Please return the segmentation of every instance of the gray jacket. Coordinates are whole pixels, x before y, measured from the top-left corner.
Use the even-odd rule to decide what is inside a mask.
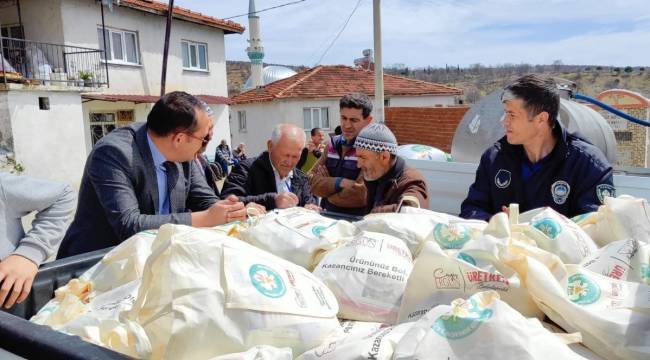
[[[32,261],[38,265],[55,253],[62,239],[68,224],[74,212],[76,197],[74,191],[67,185],[51,181],[16,175],[5,172],[0,172],[0,259],[2,260],[11,255],[20,255]],[[32,228],[25,234],[21,219],[33,211],[37,212],[32,224]]]
[[[204,176],[195,161],[175,163],[178,176],[171,184],[170,204],[171,214],[158,214],[159,204],[157,179],[153,160],[147,139],[147,129],[145,124],[139,123],[116,129],[97,142],[87,160],[79,192],[79,201],[75,217],[65,236],[58,253],[58,258],[70,256],[117,245],[126,239],[143,230],[156,229],[167,223],[191,225],[191,211],[199,211],[207,209],[219,199],[208,185]]]

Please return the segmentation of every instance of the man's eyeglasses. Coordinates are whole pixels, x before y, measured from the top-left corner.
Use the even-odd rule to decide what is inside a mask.
[[[191,133],[185,132],[186,135],[197,140],[199,140],[202,142],[202,146],[206,147],[209,142],[210,142],[212,137],[211,134],[207,134],[204,138],[200,138],[193,135]]]

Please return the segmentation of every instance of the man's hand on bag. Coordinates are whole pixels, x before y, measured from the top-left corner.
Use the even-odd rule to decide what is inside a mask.
[[[237,196],[231,195],[226,198],[226,199],[218,201],[208,209],[210,218],[214,223],[212,226],[223,224],[235,221],[246,221],[246,210],[244,204],[238,200]]]
[[[298,205],[299,201],[298,197],[294,194],[290,192],[285,192],[276,195],[275,198],[276,207],[280,209],[283,209],[293,207]]]
[[[38,271],[38,267],[35,263],[28,259],[19,255],[11,255],[0,263],[0,304],[7,309],[11,308],[15,304],[23,302],[30,293],[33,281]]]
[[[265,206],[253,202],[246,204],[247,214],[248,215],[254,216],[266,214],[266,210]]]
[[[323,210],[322,208],[315,204],[311,203],[304,205],[305,210],[306,209],[311,210],[319,212]]]

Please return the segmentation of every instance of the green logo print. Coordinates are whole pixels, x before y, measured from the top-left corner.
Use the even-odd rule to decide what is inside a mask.
[[[478,329],[482,323],[489,319],[492,315],[492,310],[480,307],[474,299],[471,298],[466,301],[459,299],[461,303],[452,302],[452,309],[450,313],[441,316],[433,323],[432,328],[436,333],[445,338],[450,339],[460,339],[470,335]]]
[[[582,274],[578,273],[569,277],[567,287],[567,293],[570,300],[575,303],[581,305],[587,305],[596,302],[600,297],[601,291],[598,285],[590,279]]]
[[[558,223],[558,222],[553,219],[549,218],[545,218],[533,221],[532,226],[539,230],[551,239],[555,239],[562,231],[562,227]]]
[[[269,267],[261,264],[253,264],[249,270],[249,277],[254,287],[262,294],[271,298],[278,298],[283,296],[286,292],[286,287],[282,279],[278,273]]]
[[[439,223],[434,228],[433,232],[435,240],[445,249],[461,249],[466,242],[470,240],[471,236],[471,229],[465,225],[459,224],[448,224]]]

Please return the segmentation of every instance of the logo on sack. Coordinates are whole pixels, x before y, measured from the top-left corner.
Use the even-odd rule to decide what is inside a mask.
[[[445,338],[450,339],[460,339],[470,335],[478,329],[482,323],[492,317],[492,310],[481,307],[473,298],[466,301],[461,299],[455,300],[452,304],[452,310],[449,314],[442,315],[433,323],[432,328],[436,333]]]
[[[596,186],[596,190],[597,196],[601,203],[602,204],[604,204],[604,201],[605,197],[614,197],[616,196],[616,192],[614,186],[607,184],[601,184]]]
[[[581,305],[587,305],[596,302],[600,297],[601,291],[598,285],[593,281],[584,275],[579,273],[569,276],[567,288],[567,293],[570,300],[575,303]]]
[[[551,188],[551,192],[553,199],[556,204],[561,205],[565,203],[569,195],[570,191],[570,187],[567,182],[562,180],[558,180],[552,184]]]
[[[271,298],[278,298],[283,296],[286,292],[286,287],[282,279],[278,273],[269,267],[261,264],[253,264],[249,270],[249,277],[254,287],[262,294]]]
[[[650,264],[646,263],[642,263],[641,266],[641,278],[646,284],[650,285]]]
[[[443,268],[436,268],[433,273],[435,285],[438,289],[461,289],[460,279],[460,275],[452,273],[450,274],[445,272]]]
[[[558,235],[562,232],[562,228],[559,223],[555,220],[551,218],[542,218],[532,222],[532,226],[540,231],[545,234],[548,238],[552,239],[556,239]]]
[[[498,188],[503,189],[507,188],[510,184],[511,182],[511,172],[507,170],[503,169],[499,169],[495,177],[495,184]]]
[[[477,263],[473,257],[463,252],[459,252],[457,256],[457,258],[470,264],[476,266]]]
[[[471,229],[463,224],[448,224],[438,223],[434,228],[433,233],[435,240],[445,249],[461,249],[466,242],[470,240],[471,236]]]

